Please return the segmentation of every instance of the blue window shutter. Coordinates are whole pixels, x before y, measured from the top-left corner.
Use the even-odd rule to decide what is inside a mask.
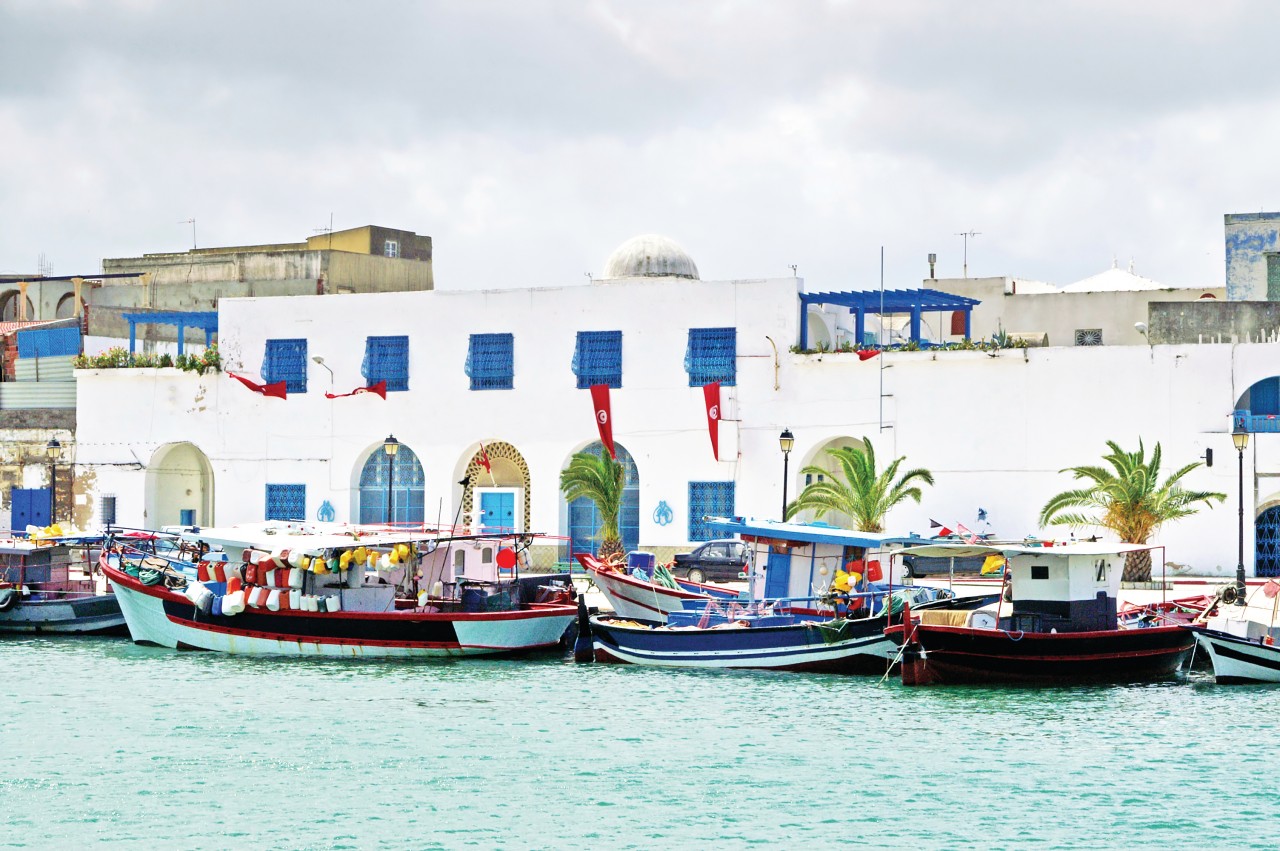
[[[572,367],[577,379],[577,388],[584,389],[596,384],[605,384],[612,388],[620,388],[622,384],[622,356],[621,349],[622,331],[603,331],[595,332],[579,331],[577,335]]]
[[[367,385],[372,385],[381,380],[386,380],[386,391],[408,391],[408,354],[409,340],[408,336],[369,336],[366,340],[366,350],[361,370]]]
[[[729,517],[734,515],[735,482],[689,482],[689,541],[703,541],[712,540],[715,536],[704,521],[704,517]]]
[[[307,341],[303,339],[268,339],[261,373],[264,383],[269,384],[285,380],[287,393],[307,393]]]
[[[727,386],[736,386],[736,328],[690,328],[684,366],[689,376],[689,386],[701,386],[715,381]]]
[[[513,389],[513,335],[509,333],[498,334],[471,334],[465,367],[466,374],[471,378],[471,390]]]
[[[272,520],[300,520],[305,519],[305,484],[266,484],[266,504],[265,519]]]
[[[1254,384],[1250,389],[1250,396],[1249,411],[1254,416],[1275,416],[1280,415],[1280,378],[1270,377]]]

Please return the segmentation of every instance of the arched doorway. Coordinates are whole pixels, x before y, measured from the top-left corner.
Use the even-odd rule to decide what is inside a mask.
[[[146,471],[146,523],[151,528],[157,529],[171,525],[212,525],[215,521],[213,506],[213,471],[206,455],[193,444],[184,442],[165,445],[156,450]]]
[[[65,293],[59,300],[56,307],[55,316],[58,319],[71,318],[75,316],[76,306],[75,293]]]
[[[1255,576],[1280,577],[1280,505],[1274,505],[1260,512],[1255,521]]]
[[[794,500],[809,485],[830,480],[841,482],[845,480],[838,461],[829,454],[828,450],[849,447],[865,448],[866,444],[863,440],[846,436],[841,436],[827,441],[817,447],[798,465],[790,472],[794,479],[788,484],[789,500]],[[828,512],[821,518],[822,522],[845,528],[853,528],[852,519],[843,513]],[[817,519],[811,512],[803,512],[794,519],[809,521]],[[819,471],[802,472],[811,467],[817,467]],[[876,462],[882,466],[883,459],[878,458]]]
[[[573,553],[584,552],[594,555],[598,553],[601,542],[598,538],[601,522],[595,503],[584,496],[570,503],[561,497],[563,525],[568,538],[567,551],[564,555],[565,560],[571,559]],[[619,528],[624,552],[630,552],[638,548],[639,516],[639,477],[637,467],[632,456],[622,445],[615,442],[616,460],[624,466],[626,480],[619,518]],[[606,451],[602,443],[597,441],[580,450],[598,455]]]
[[[467,463],[460,504],[462,508],[461,527],[497,533],[523,532],[530,530],[531,494],[531,477],[528,465],[520,452],[510,443],[496,441],[492,443],[479,444]]]
[[[31,320],[37,319],[34,304],[30,298],[25,298],[26,311],[25,316],[20,314],[20,306],[24,298],[19,290],[11,290],[0,297],[0,321],[10,322],[22,319]]]
[[[359,481],[359,495],[358,522],[364,524],[382,523],[419,524],[424,522],[425,478],[422,466],[416,455],[408,445],[401,443],[393,460],[388,456],[380,443],[371,451],[362,468]]]

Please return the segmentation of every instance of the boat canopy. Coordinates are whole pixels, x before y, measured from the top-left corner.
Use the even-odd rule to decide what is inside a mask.
[[[1154,549],[1155,545],[1103,542],[1080,542],[1068,544],[1039,546],[1026,542],[990,542],[977,544],[957,543],[929,543],[908,547],[901,552],[905,555],[918,555],[924,557],[966,557],[996,554],[1008,557],[1018,555],[1049,556],[1065,556],[1078,555],[1087,556],[1120,555],[1130,552]]]
[[[881,548],[888,545],[923,544],[927,539],[848,530],[819,523],[799,523],[736,517],[732,518],[707,518],[706,525],[714,531],[746,537],[755,537],[781,541],[828,544],[869,548]]]

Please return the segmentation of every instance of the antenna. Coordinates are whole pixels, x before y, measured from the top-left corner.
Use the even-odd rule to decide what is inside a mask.
[[[177,223],[182,224],[190,224],[192,228],[193,250],[197,248],[196,233],[196,220],[194,217],[186,220],[182,220]]]
[[[791,269],[793,277],[798,277],[797,269],[798,269],[797,264],[792,264],[788,266]]]
[[[971,231],[954,234],[964,237],[963,277],[967,279],[967,245],[969,238],[976,237],[977,235],[981,235],[981,232]]]

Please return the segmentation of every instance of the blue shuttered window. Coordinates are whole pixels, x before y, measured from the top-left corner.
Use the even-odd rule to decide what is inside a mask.
[[[735,483],[731,482],[689,482],[689,541],[703,541],[715,539],[716,534],[709,529],[704,521],[704,517],[730,517],[734,515],[734,503]]]
[[[366,350],[361,370],[368,386],[385,379],[387,391],[408,391],[408,356],[409,340],[408,336],[369,336],[366,340]]]
[[[266,504],[265,519],[272,520],[305,520],[305,484],[266,484]]]
[[[19,358],[46,357],[76,355],[81,353],[81,336],[79,327],[44,329],[21,331],[17,334]]]
[[[715,381],[728,386],[736,386],[736,328],[690,328],[684,366],[689,376],[689,386],[701,386]]]
[[[307,389],[307,341],[303,339],[268,339],[261,373],[264,383],[269,384],[285,380],[287,393],[305,393]]]
[[[503,334],[471,334],[465,371],[471,380],[471,390],[513,389],[513,335],[509,333]]]
[[[582,390],[597,384],[605,384],[612,388],[620,388],[622,384],[622,354],[621,349],[622,331],[579,331],[577,335],[572,365],[573,371],[577,377],[577,387]]]

